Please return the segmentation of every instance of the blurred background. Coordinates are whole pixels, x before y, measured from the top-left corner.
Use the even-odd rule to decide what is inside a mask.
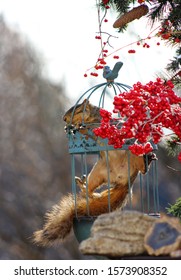
[[[71,42],[70,52],[65,53],[65,43],[69,34],[69,30],[64,34],[61,30],[69,29],[74,27],[75,18],[71,18],[67,11],[60,7],[62,13],[67,12],[67,27],[59,25],[59,34],[55,35],[60,39],[58,51],[64,54],[59,58],[58,53],[50,59],[47,53],[43,53],[42,46],[36,45],[37,41],[28,36],[23,28],[15,24],[17,20],[10,16],[15,11],[12,6],[9,10],[4,7],[0,20],[0,154],[0,259],[90,259],[80,254],[77,241],[72,233],[66,242],[55,248],[42,248],[32,244],[30,238],[34,231],[42,227],[44,214],[65,194],[71,190],[71,181],[70,160],[62,116],[67,109],[75,103],[76,98],[92,85],[99,82],[99,80],[83,79],[84,70],[95,61],[86,61],[86,57],[81,56],[81,49],[85,47],[87,40],[79,41],[78,47],[73,38]],[[181,167],[176,158],[169,157],[166,151],[161,146],[157,154],[159,160],[159,189],[161,212],[180,196],[181,186]],[[133,72],[139,66],[135,60],[125,68]],[[131,77],[125,70],[125,79],[130,80],[129,84],[133,83],[137,76]],[[148,75],[152,78],[157,69],[152,70],[148,68]],[[16,10],[22,1],[6,1],[6,5],[17,2]],[[48,36],[52,32],[57,30],[50,29],[44,33]],[[91,3],[91,13],[96,11]],[[39,37],[44,36],[39,29]],[[93,23],[91,34],[95,31]],[[76,70],[79,63],[81,69]],[[29,12],[27,6],[25,14]],[[167,58],[161,62],[166,63]],[[138,68],[137,75],[141,72]],[[84,15],[83,21],[87,20]],[[61,58],[66,56],[65,61]],[[47,21],[52,19],[46,17]],[[90,2],[86,8],[90,7]],[[56,40],[52,44],[56,45]],[[58,68],[60,71],[57,75]],[[56,61],[57,56],[58,65]]]

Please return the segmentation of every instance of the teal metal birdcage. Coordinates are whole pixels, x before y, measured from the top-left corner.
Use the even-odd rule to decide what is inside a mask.
[[[71,116],[69,124],[67,124],[66,128],[69,152],[71,156],[72,189],[75,203],[75,212],[76,218],[74,222],[74,230],[78,240],[79,241],[86,238],[89,232],[92,223],[96,217],[92,217],[89,212],[89,199],[88,195],[86,196],[87,208],[86,217],[80,217],[77,212],[77,196],[80,191],[76,184],[75,176],[83,177],[87,177],[94,164],[99,157],[100,151],[105,151],[107,160],[107,184],[104,188],[111,189],[110,180],[110,170],[108,158],[108,151],[115,150],[114,146],[108,144],[108,140],[99,137],[95,137],[93,130],[94,128],[99,126],[101,124],[97,122],[86,124],[83,117],[81,127],[76,127],[76,124],[72,122],[76,108],[77,108],[83,103],[84,99],[86,107],[86,102],[90,102],[99,108],[104,108],[108,110],[112,110],[114,96],[118,95],[122,92],[129,91],[131,87],[122,83],[115,82],[113,79],[105,79],[108,81],[94,86],[81,95],[74,106],[71,109]],[[145,175],[139,174],[133,186],[129,177],[130,163],[130,150],[128,153],[128,179],[129,195],[128,202],[125,208],[140,211],[146,214],[159,216],[159,204],[158,183],[157,160],[153,161],[148,171]],[[129,150],[129,145],[133,143],[131,140],[122,146],[121,150]],[[108,212],[112,211],[110,201],[108,195]],[[145,155],[145,163],[148,168],[148,157]],[[151,143],[154,151],[158,148],[155,144]],[[81,129],[86,129],[87,133],[85,134],[81,133]],[[84,106],[83,115],[87,112]],[[86,181],[86,194],[88,194],[87,185]],[[133,197],[131,191],[133,188]]]

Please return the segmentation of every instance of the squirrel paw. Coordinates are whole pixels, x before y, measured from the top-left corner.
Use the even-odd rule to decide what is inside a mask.
[[[79,177],[75,176],[75,181],[77,185],[78,185],[81,190],[81,195],[82,197],[86,197],[88,194],[88,197],[93,198],[97,198],[101,197],[101,193],[94,193],[96,192],[92,193],[88,193],[87,195],[86,187],[84,183],[85,177],[83,177],[83,180]]]
[[[101,193],[93,193],[92,196],[94,198],[100,198],[102,196]]]
[[[75,181],[77,185],[78,185],[81,189],[84,184],[81,178],[76,176],[75,177]]]
[[[75,176],[75,181],[78,186],[81,190],[83,194],[86,194],[86,187],[83,182],[81,178]]]

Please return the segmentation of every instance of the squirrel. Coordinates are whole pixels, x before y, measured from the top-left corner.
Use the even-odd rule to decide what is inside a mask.
[[[93,167],[87,178],[82,179],[78,177],[75,177],[76,184],[79,186],[81,191],[76,196],[76,210],[75,207],[75,200],[74,195],[70,193],[64,196],[57,205],[53,206],[52,210],[46,214],[46,221],[42,230],[36,231],[33,236],[33,241],[37,244],[43,246],[49,246],[55,243],[63,241],[71,231],[73,224],[73,218],[81,216],[97,216],[101,214],[121,208],[125,205],[128,199],[129,189],[129,185],[132,185],[140,171],[143,175],[147,172],[152,160],[157,159],[154,153],[148,154],[147,165],[146,163],[145,156],[137,156],[126,150],[111,150],[109,151],[100,151],[100,157]],[[92,123],[100,123],[101,117],[99,113],[100,108],[91,104],[86,98],[82,103],[70,108],[64,115],[63,120],[67,123],[66,128],[76,128],[81,133],[87,135],[89,126]],[[106,152],[108,155],[108,159],[110,175],[109,176],[110,187],[99,193],[93,192],[102,185],[108,183],[107,158]],[[128,154],[129,153],[130,169],[128,175]],[[110,197],[110,207],[108,202]],[[88,193],[88,199],[86,196]]]

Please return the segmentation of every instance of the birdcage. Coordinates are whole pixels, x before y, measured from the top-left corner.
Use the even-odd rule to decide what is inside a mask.
[[[95,136],[94,129],[100,126],[101,117],[99,113],[100,107],[108,110],[112,110],[114,96],[118,95],[123,92],[129,91],[131,87],[125,84],[117,82],[112,79],[106,78],[106,82],[94,86],[81,95],[74,106],[68,110],[64,117],[64,121],[67,123],[66,130],[68,141],[68,146],[71,159],[72,187],[72,193],[74,197],[75,209],[74,231],[79,242],[80,240],[87,238],[92,224],[98,215],[113,211],[120,207],[123,209],[137,210],[149,215],[159,216],[159,204],[158,183],[157,160],[152,161],[150,166],[149,154],[144,156],[144,164],[145,172],[135,171],[132,165],[136,159],[129,150],[129,146],[131,145],[133,140],[128,141],[119,149],[115,149],[114,146],[108,144],[108,140]],[[84,201],[85,212],[79,210],[78,205],[80,198]],[[151,144],[155,152],[158,147],[152,143]]]

